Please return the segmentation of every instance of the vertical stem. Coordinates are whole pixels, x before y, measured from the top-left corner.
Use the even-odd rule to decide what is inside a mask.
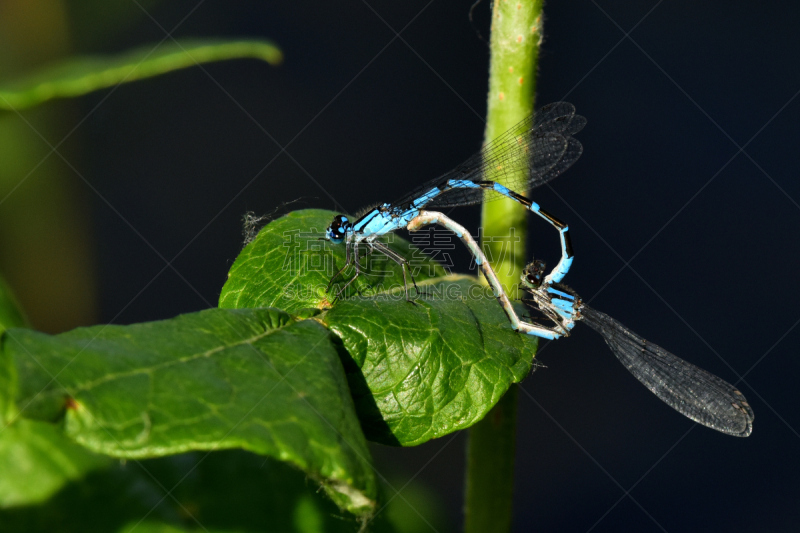
[[[506,533],[511,530],[512,517],[513,476],[518,388],[513,383],[510,388],[484,419],[470,428],[467,452],[467,473],[464,532],[469,533]]]
[[[493,8],[491,35],[491,55],[487,120],[484,140],[489,141],[499,136],[533,112],[535,88],[535,82],[541,26],[542,0],[496,0]],[[483,205],[482,222],[485,242],[483,246],[500,280],[508,290],[516,287],[525,259],[525,239],[527,232],[527,210],[511,200],[499,200]],[[528,191],[515,191],[524,194]]]
[[[535,78],[542,27],[542,0],[495,0],[492,13],[490,74],[485,141],[494,139],[534,111]],[[465,506],[465,533],[507,533],[511,528],[516,419],[517,386],[513,384],[505,395],[483,420],[470,428],[467,452],[467,472]],[[483,247],[500,281],[513,299],[516,295],[518,280],[526,260],[527,211],[518,204],[508,200],[498,200],[482,206]]]
[[[64,102],[19,114],[8,111],[0,111],[0,200],[0,270],[36,329],[55,333],[96,322],[96,282],[94,276],[94,252],[91,234],[86,186],[49,148],[42,138],[52,139],[54,143],[66,136],[69,122],[77,122],[77,117],[70,115],[70,104]],[[0,0],[0,33],[3,45],[0,49],[0,71],[5,77],[69,54],[70,44],[66,0]],[[59,146],[58,153],[73,162],[76,150],[81,144],[74,134],[67,143]]]

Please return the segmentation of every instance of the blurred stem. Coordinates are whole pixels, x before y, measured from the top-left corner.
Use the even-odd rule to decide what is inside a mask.
[[[50,154],[50,148],[43,137],[55,146],[66,135],[66,124],[78,122],[71,119],[68,104],[31,110],[22,115],[7,111],[0,114],[0,244],[0,270],[16,294],[34,327],[49,332],[58,332],[94,322],[96,289],[93,273],[94,259],[85,189],[73,172],[56,154]],[[63,2],[56,0],[7,0],[0,3],[0,66],[4,78],[70,54],[69,27]],[[57,150],[69,161],[75,161],[75,136]]]
[[[491,141],[533,112],[536,72],[541,31],[542,0],[495,0],[492,13],[490,74],[485,141]],[[506,533],[511,527],[516,420],[517,386],[513,384],[506,394],[482,421],[470,428],[467,455],[467,473],[465,505],[465,533]],[[517,283],[526,259],[527,211],[518,204],[507,200],[497,200],[482,206],[483,248],[510,297],[516,298]]]

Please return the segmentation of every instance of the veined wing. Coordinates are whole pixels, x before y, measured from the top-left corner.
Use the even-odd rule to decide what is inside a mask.
[[[483,149],[449,172],[420,186],[392,205],[406,205],[434,187],[442,187],[451,179],[474,181],[486,180],[499,182],[518,193],[525,194],[529,188],[535,188],[558,176],[576,161],[583,152],[582,144],[571,136],[586,125],[586,118],[575,114],[574,105],[564,102],[557,102],[543,107],[534,115],[528,117],[486,145]],[[503,197],[493,192],[479,189],[458,188],[445,191],[428,202],[428,207],[447,207],[477,204]]]
[[[663,401],[692,420],[729,435],[745,437],[751,435],[754,413],[742,393],[729,383],[714,375],[681,359],[660,347],[647,341],[629,330],[619,322],[605,314],[585,306],[580,310],[585,323],[601,334],[616,356],[629,371],[652,392]]]

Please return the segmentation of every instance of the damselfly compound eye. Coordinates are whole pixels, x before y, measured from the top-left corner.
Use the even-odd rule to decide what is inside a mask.
[[[348,231],[352,226],[346,216],[342,215],[336,215],[331,224],[326,231],[325,238],[335,243],[339,243],[343,241]]]

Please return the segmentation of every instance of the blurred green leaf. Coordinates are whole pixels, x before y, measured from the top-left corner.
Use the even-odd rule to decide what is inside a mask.
[[[86,473],[109,464],[111,459],[93,453],[66,438],[58,427],[50,423],[19,419],[0,429],[0,508],[43,502],[69,482],[82,478]]]
[[[336,291],[353,276],[352,266],[339,277],[330,292],[326,292],[331,276],[345,265],[345,246],[320,239],[337,213],[325,210],[309,209],[295,211],[273,221],[261,230],[256,239],[244,248],[229,271],[228,279],[221,292],[219,304],[220,308],[245,308],[276,307],[293,313],[305,308],[328,309],[334,304]],[[372,253],[368,259],[368,271],[359,276],[344,294],[345,298],[357,293],[372,294],[396,291],[399,297],[403,287],[403,276],[401,267],[380,253]],[[442,267],[393,233],[380,240],[404,257],[414,259],[418,269],[415,276],[417,282],[444,275]]]
[[[144,47],[115,56],[97,57],[76,57],[48,66],[22,77],[0,82],[0,109],[19,110],[35,106],[52,99],[80,96],[96,90],[151,77],[204,63],[233,59],[250,58],[262,60],[272,65],[278,65],[282,60],[282,52],[274,45],[266,41],[254,40],[237,40],[227,41],[207,39],[172,41],[157,45]]]
[[[89,531],[116,532],[208,532],[353,533],[359,529],[359,523],[353,515],[342,514],[331,501],[319,493],[303,472],[284,463],[237,450],[207,453],[194,452],[170,457],[119,464],[70,484],[45,504],[0,510],[0,529],[4,532],[36,532],[83,533]],[[384,521],[374,532],[389,531]]]
[[[537,339],[515,333],[490,290],[473,279],[463,276],[444,277],[444,271],[396,236],[392,247],[424,269],[416,276],[422,294],[411,303],[405,300],[399,267],[378,252],[369,257],[381,258],[354,282],[362,296],[356,296],[355,290],[339,301],[324,291],[331,277],[345,260],[344,246],[318,239],[335,214],[328,211],[300,210],[269,223],[238,257],[231,270],[220,300],[220,307],[256,307],[272,305],[294,310],[311,307],[330,309],[318,318],[342,340],[347,353],[342,352],[349,383],[366,437],[385,444],[415,445],[469,426],[482,418],[513,383],[522,380],[530,370]],[[352,270],[342,277],[342,284],[352,277]]]
[[[162,321],[125,326],[101,326],[81,328],[56,336],[20,329],[7,330],[2,354],[14,360],[19,378],[17,404],[25,417],[52,419],[66,408],[65,434],[96,453],[129,458],[155,457],[192,450],[241,448],[294,464],[319,483],[339,506],[357,514],[368,514],[375,506],[376,484],[366,443],[361,432],[339,357],[329,332],[315,320],[294,321],[288,314],[274,309],[232,310],[214,309]]]

